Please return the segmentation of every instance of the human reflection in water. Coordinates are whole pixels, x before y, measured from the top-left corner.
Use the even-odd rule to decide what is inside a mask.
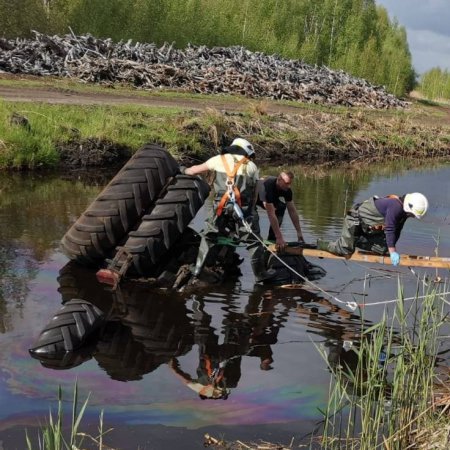
[[[300,291],[302,301],[298,303],[296,311],[301,322],[306,324],[308,332],[325,338],[324,346],[327,350],[329,366],[332,370],[338,366],[345,366],[356,370],[358,357],[355,351],[361,338],[362,330],[374,324],[367,321],[362,320],[360,316],[338,306],[327,299],[305,290]]]
[[[185,384],[189,388],[198,394],[201,399],[227,399],[232,389],[236,388],[241,377],[241,365],[243,357],[257,357],[260,361],[260,369],[266,371],[274,368],[272,345],[276,344],[279,331],[288,318],[289,310],[295,308],[296,302],[292,300],[287,300],[282,297],[276,298],[273,294],[273,290],[258,285],[250,295],[244,312],[237,312],[238,307],[230,290],[229,298],[224,302],[226,311],[221,321],[220,336],[211,325],[211,315],[206,312],[208,305],[202,298],[194,300],[192,305],[195,334],[194,342],[198,348],[198,360],[197,373],[195,377],[183,370],[178,359],[174,358],[169,364],[172,370]]]
[[[338,335],[341,340],[345,338],[346,329],[351,328],[355,334],[359,318],[306,291],[256,286],[245,301],[238,284],[219,286],[204,299],[201,293],[191,298],[152,288],[145,283],[131,282],[122,284],[119,290],[112,292],[97,282],[94,272],[71,263],[61,270],[59,282],[65,310],[54,315],[61,324],[59,335],[53,334],[50,340],[48,332],[55,333],[55,319],[50,320],[50,326],[43,331],[30,353],[47,367],[55,369],[68,369],[93,357],[112,379],[123,381],[138,380],[165,364],[202,398],[227,398],[240,381],[242,359],[246,357],[258,358],[260,371],[276,370],[276,360],[272,346],[277,344],[280,331],[294,311],[308,318],[308,329],[328,337],[327,341],[333,342],[331,336]],[[91,314],[93,306],[99,318],[95,329],[90,329],[87,321],[78,329],[74,319],[72,332],[81,329],[85,330],[85,334],[67,343],[67,333],[62,331],[71,315],[81,316],[85,307]],[[193,358],[197,361],[197,371],[195,375],[185,369],[186,362]],[[82,304],[70,305],[77,298],[84,299]],[[220,329],[212,326],[212,316],[215,322],[220,324]],[[216,298],[221,298],[219,307]]]
[[[296,302],[291,298],[277,294],[282,292],[282,289],[264,289],[260,288],[254,290],[250,298],[245,311],[249,318],[251,329],[251,334],[249,340],[250,346],[248,356],[255,356],[260,358],[260,369],[265,371],[273,369],[273,362],[274,364],[272,345],[276,344],[278,340],[278,335],[280,330],[288,319],[290,310],[296,308]]]
[[[236,388],[241,377],[241,361],[243,356],[260,357],[262,371],[270,369],[273,362],[271,345],[276,343],[279,329],[287,319],[289,309],[295,307],[295,302],[288,305],[273,299],[271,291],[259,286],[250,294],[245,310],[241,311],[241,294],[238,287],[224,286],[221,295],[225,294],[220,311],[221,330],[217,330],[211,326],[212,316],[207,311],[209,304],[202,299],[193,300],[190,310],[185,297],[154,289],[144,283],[132,282],[124,284],[117,291],[110,291],[97,281],[94,272],[70,262],[60,271],[59,282],[63,305],[42,332],[30,353],[46,367],[54,369],[69,369],[94,358],[112,379],[123,381],[136,380],[166,364],[203,398],[226,398],[232,388]],[[196,377],[190,375],[180,367],[180,356],[192,357],[198,348],[198,372]]]
[[[198,394],[201,399],[220,399],[227,400],[230,390],[227,386],[227,378],[229,378],[229,369],[225,375],[226,364],[219,363],[218,367],[213,368],[213,362],[208,354],[202,354],[200,357],[200,364],[197,370],[198,375],[198,379],[193,379],[188,373],[181,370],[178,360],[174,358],[169,362],[169,366],[173,371],[177,375],[183,380],[188,387]]]

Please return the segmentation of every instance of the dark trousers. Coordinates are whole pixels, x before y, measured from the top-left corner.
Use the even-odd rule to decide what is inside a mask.
[[[382,230],[373,231],[374,227],[384,221],[383,217],[376,208],[373,199],[370,199],[357,206],[349,211],[344,219],[341,235],[337,241],[328,243],[328,251],[337,255],[350,255],[355,251],[355,247],[382,255],[388,253],[388,248],[384,231]]]
[[[363,232],[360,219],[347,215],[344,219],[341,235],[337,241],[331,242],[328,245],[328,251],[334,254],[343,256],[352,254],[355,250],[355,248],[360,248],[364,250],[373,252],[382,255],[387,253],[388,249],[384,232],[383,231],[368,234]]]
[[[275,211],[278,223],[280,227],[281,227],[286,209],[286,203],[282,202],[278,202],[275,206]],[[271,226],[270,226],[268,234],[267,240],[272,241],[276,241],[276,238],[273,230]]]
[[[204,229],[201,233],[201,239],[196,264],[193,271],[194,277],[199,275],[212,248],[217,245],[220,245],[220,238],[224,238],[232,240],[234,244],[244,243],[249,252],[251,259],[251,265],[257,280],[265,269],[264,256],[264,248],[255,235],[259,236],[259,221],[257,213],[246,217],[246,221],[251,225],[252,234],[232,216],[223,213],[220,217],[214,215],[207,220]]]

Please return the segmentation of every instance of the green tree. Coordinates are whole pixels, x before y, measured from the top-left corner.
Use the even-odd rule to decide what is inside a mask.
[[[32,28],[57,34],[65,34],[71,29],[78,34],[90,33],[99,38],[111,38],[116,41],[132,39],[144,42],[153,42],[160,45],[167,41],[180,49],[189,45],[224,46],[240,45],[252,50],[303,60],[310,63],[343,70],[377,84],[382,84],[400,96],[413,87],[415,78],[405,30],[396,23],[391,21],[385,9],[376,5],[374,0],[124,0],[0,0],[0,28],[4,37],[28,36]],[[16,11],[13,15],[8,12],[12,9]]]
[[[426,72],[422,75],[420,79],[419,90],[429,99],[450,99],[450,72],[446,70],[443,70],[439,67],[435,67]]]
[[[8,38],[23,37],[30,37],[32,34],[32,30],[37,30],[46,32],[47,28],[47,15],[42,0],[0,0],[0,36]]]

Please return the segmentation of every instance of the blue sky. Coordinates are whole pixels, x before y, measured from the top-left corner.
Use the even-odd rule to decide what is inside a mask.
[[[450,70],[450,0],[376,0],[376,3],[386,8],[392,20],[395,16],[399,23],[406,28],[414,69],[420,74],[432,68],[438,66],[444,69]]]

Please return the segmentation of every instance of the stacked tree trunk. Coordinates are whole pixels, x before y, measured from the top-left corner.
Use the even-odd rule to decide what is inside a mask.
[[[219,47],[189,46],[184,49],[176,49],[167,43],[160,47],[153,44],[123,42],[115,43],[110,39],[99,39],[89,35],[47,36],[34,31],[34,39],[0,40],[0,71],[44,76],[49,75],[75,78],[86,82],[101,83],[127,83],[136,87],[150,90],[164,88],[211,94],[240,94],[248,97],[293,100],[301,102],[379,108],[404,108],[408,103],[387,92],[383,87],[373,85],[365,80],[353,77],[342,71],[335,71],[325,67],[311,66],[299,60],[288,60],[278,56],[249,51],[242,47]]]

